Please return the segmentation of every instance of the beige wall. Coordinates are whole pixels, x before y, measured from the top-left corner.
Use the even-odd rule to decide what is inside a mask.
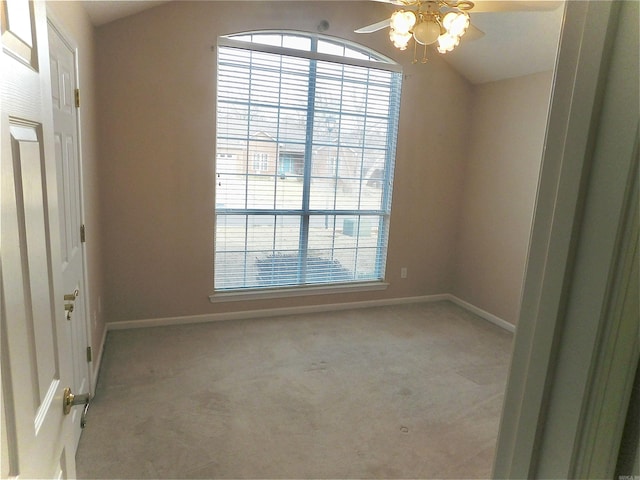
[[[411,52],[401,53],[391,47],[385,30],[372,35],[354,35],[353,29],[389,15],[385,5],[368,2],[173,2],[97,28],[98,92],[101,164],[100,174],[105,268],[105,309],[108,322],[290,306],[415,296],[449,292],[453,285],[451,268],[458,207],[471,91],[467,83],[435,55],[428,65],[411,65]],[[294,29],[314,31],[323,18],[331,23],[327,34],[354,40],[395,58],[405,66],[387,272],[390,287],[385,291],[263,301],[211,304],[207,296],[213,292],[213,186],[215,78],[216,65],[215,44],[218,35],[254,29]],[[400,280],[400,267],[408,267],[408,279]]]
[[[95,33],[94,28],[80,2],[57,2],[47,2],[48,14],[55,24],[78,48],[79,84],[81,95],[80,119],[84,202],[84,217],[86,229],[86,246],[88,278],[88,296],[92,328],[92,345],[95,352],[99,351],[105,325],[101,304],[104,300],[102,279],[101,218],[99,195],[100,178],[97,145],[97,129],[95,61]]]
[[[464,189],[455,262],[455,279],[453,293],[460,298],[513,324],[517,321],[535,198],[541,161],[552,79],[551,71],[518,78],[489,83],[474,87],[472,122],[469,139],[469,155],[464,176]]]

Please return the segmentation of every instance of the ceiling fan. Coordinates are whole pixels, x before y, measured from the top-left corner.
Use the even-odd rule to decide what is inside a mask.
[[[466,35],[465,40],[474,40],[483,37],[485,33],[471,24],[469,12],[492,12],[509,11],[548,10],[556,8],[559,2],[541,1],[514,0],[508,1],[478,0],[474,2],[469,0],[374,0],[379,2],[386,3],[401,7],[388,18],[379,22],[357,29],[354,33],[371,33],[389,27],[389,37],[394,46],[401,50],[405,50],[413,38],[414,42],[414,56],[413,63],[417,63],[417,47],[421,44],[424,48],[422,63],[427,63],[427,46],[434,45],[439,53],[444,54],[453,50],[460,42],[461,36]]]

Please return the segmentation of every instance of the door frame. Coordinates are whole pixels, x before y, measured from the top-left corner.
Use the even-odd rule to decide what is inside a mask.
[[[47,5],[46,13],[47,19],[47,28],[53,28],[57,33],[66,45],[73,53],[74,73],[76,88],[81,89],[79,50],[78,45],[73,38],[63,26],[63,22],[59,21]],[[76,124],[77,144],[78,172],[80,211],[80,221],[81,225],[85,225],[85,209],[84,176],[83,172],[84,168],[82,141],[82,112],[81,108],[76,108]],[[87,260],[86,243],[81,241],[80,245],[82,260],[82,273],[85,290],[84,307],[85,331],[86,335],[85,342],[87,347],[92,346],[93,330],[93,323],[90,314],[91,310],[90,305],[90,291],[89,278],[87,268]],[[97,374],[92,367],[93,361],[88,363],[88,386],[91,396],[95,395],[95,390],[97,383]]]
[[[604,332],[611,312],[616,308],[614,281],[620,274],[618,262],[622,253],[624,225],[633,213],[627,208],[634,195],[631,187],[637,156],[638,96],[627,92],[637,88],[637,83],[625,68],[633,70],[633,56],[629,57],[629,39],[620,34],[627,21],[638,21],[619,12],[635,2],[568,1],[566,5],[550,111],[520,314],[505,397],[493,471],[494,478],[572,478],[584,470],[585,439],[595,437],[595,431],[589,431],[589,407],[594,401],[607,408],[594,390],[595,374],[603,363],[613,361],[612,352],[605,350]],[[628,335],[618,344],[637,354],[638,336]]]

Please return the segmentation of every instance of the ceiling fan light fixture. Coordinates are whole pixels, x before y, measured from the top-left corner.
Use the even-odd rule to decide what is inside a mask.
[[[413,32],[413,36],[416,42],[420,43],[422,45],[429,45],[435,43],[438,39],[441,33],[441,27],[434,19],[429,19],[419,23],[414,27]]]
[[[452,51],[460,43],[460,39],[471,25],[469,12],[474,6],[474,2],[470,0],[377,0],[402,6],[403,8],[394,12],[389,19],[355,30],[356,33],[371,33],[390,26],[389,37],[394,46],[400,50],[406,50],[412,39],[414,40],[414,58],[413,63],[417,63],[416,55],[418,44],[425,48],[422,63],[427,63],[427,51],[429,46],[433,45],[442,54]],[[481,36],[482,32],[474,28]]]
[[[409,11],[400,10],[393,13],[390,20],[390,25],[391,29],[401,34],[409,34],[416,22],[416,16],[413,12]]]

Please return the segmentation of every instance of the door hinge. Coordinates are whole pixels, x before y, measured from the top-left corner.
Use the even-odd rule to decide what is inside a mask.
[[[80,237],[81,243],[85,243],[86,241],[86,231],[85,226],[83,223],[80,227]]]
[[[79,108],[80,106],[80,91],[77,87],[74,91],[75,104],[76,108]]]
[[[87,362],[92,362],[92,347],[90,346],[86,348],[86,354]]]

